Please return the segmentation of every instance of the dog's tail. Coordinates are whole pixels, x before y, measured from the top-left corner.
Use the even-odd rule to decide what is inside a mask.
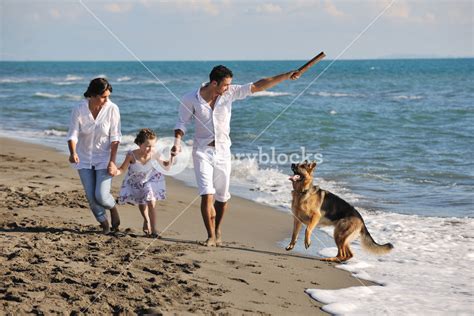
[[[391,243],[388,243],[381,245],[375,242],[364,223],[363,224],[363,225],[360,232],[361,239],[361,243],[364,249],[374,254],[378,254],[380,255],[389,253],[394,247]]]

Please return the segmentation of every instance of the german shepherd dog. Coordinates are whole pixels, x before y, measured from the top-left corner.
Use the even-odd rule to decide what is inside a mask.
[[[294,248],[302,223],[306,225],[305,237],[304,241],[306,249],[311,245],[311,235],[313,230],[317,225],[324,226],[331,225],[335,227],[334,232],[334,237],[338,250],[337,256],[335,257],[320,259],[326,261],[340,262],[348,260],[354,256],[348,244],[360,235],[362,246],[370,252],[377,254],[386,254],[394,247],[390,242],[383,245],[377,244],[370,235],[360,214],[354,207],[334,194],[330,192],[313,185],[313,173],[316,167],[316,162],[309,163],[306,161],[299,164],[292,164],[291,168],[294,173],[290,178],[293,186],[292,197],[292,210],[294,217],[294,226],[291,241],[285,250],[290,250]]]

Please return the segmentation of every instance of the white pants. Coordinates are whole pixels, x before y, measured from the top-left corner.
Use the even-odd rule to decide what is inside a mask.
[[[231,172],[231,158],[230,151],[220,154],[222,153],[217,154],[215,148],[210,146],[195,148],[193,150],[193,159],[195,174],[199,192],[199,195],[203,195],[214,194],[216,201],[225,202],[230,199],[231,196],[229,192],[230,176]]]

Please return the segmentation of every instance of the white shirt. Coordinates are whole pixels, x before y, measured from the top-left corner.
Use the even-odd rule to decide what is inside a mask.
[[[232,105],[232,101],[243,99],[250,95],[252,83],[244,85],[230,85],[228,90],[223,94],[217,98],[213,110],[210,106],[209,103],[202,98],[200,94],[200,90],[203,85],[195,91],[189,93],[183,96],[179,110],[178,120],[174,129],[179,129],[186,133],[186,125],[195,117],[195,126],[194,147],[203,147],[215,140],[216,152],[229,151],[231,144],[230,135],[229,137]]]
[[[76,142],[76,151],[80,161],[75,167],[77,169],[90,169],[94,167],[97,169],[106,169],[109,163],[111,148],[111,143],[116,141],[121,142],[121,133],[120,114],[118,106],[109,100],[105,104],[94,121],[94,119],[88,105],[88,99],[75,106],[72,112],[67,139]]]

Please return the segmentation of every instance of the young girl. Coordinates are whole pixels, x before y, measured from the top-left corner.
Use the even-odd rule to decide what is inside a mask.
[[[169,170],[173,160],[172,156],[169,161],[162,161],[159,156],[154,156],[154,148],[157,138],[153,130],[146,128],[139,131],[134,142],[139,146],[139,148],[128,152],[124,161],[115,175],[120,175],[129,169],[121,187],[118,202],[120,204],[130,203],[135,205],[138,204],[139,209],[144,219],[143,228],[145,235],[150,236],[154,238],[158,237],[156,215],[155,208],[156,200],[165,200],[165,177],[158,169],[160,164],[165,170]]]

